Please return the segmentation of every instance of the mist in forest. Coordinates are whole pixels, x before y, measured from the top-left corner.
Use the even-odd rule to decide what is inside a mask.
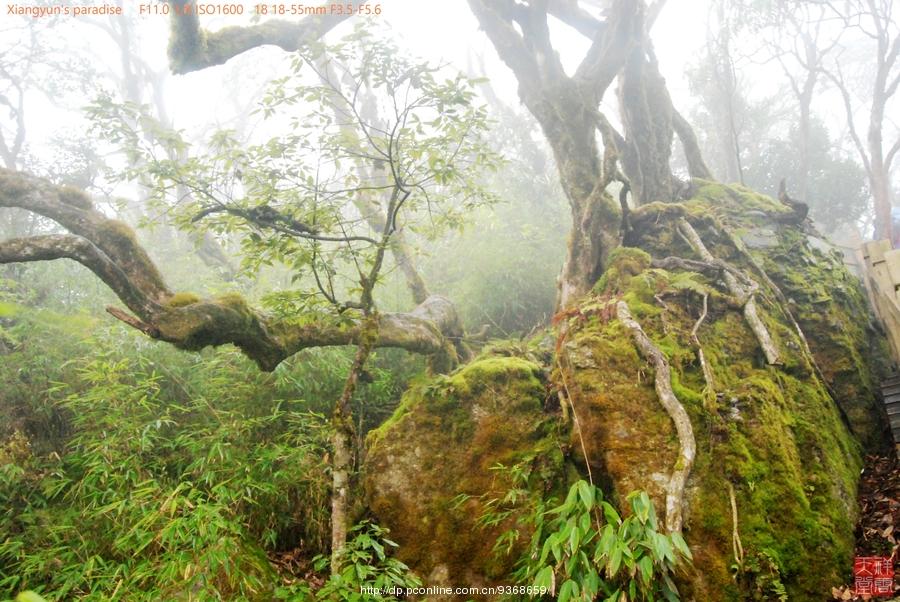
[[[851,594],[853,555],[896,556],[894,536],[881,528],[876,543],[855,541],[863,459],[892,447],[879,387],[895,363],[866,272],[865,241],[899,241],[900,9],[892,0],[503,0],[292,3],[34,0],[0,5],[0,563],[0,600],[652,600],[815,600]]]

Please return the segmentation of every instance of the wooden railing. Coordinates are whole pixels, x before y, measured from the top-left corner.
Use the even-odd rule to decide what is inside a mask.
[[[876,315],[884,326],[891,348],[894,363],[900,366],[900,297],[897,292],[900,288],[900,249],[893,249],[889,240],[867,242],[862,246],[863,264],[863,280]]]

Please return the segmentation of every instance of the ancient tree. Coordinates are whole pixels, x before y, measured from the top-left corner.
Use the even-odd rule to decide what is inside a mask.
[[[520,99],[536,118],[554,154],[563,188],[571,209],[573,223],[567,259],[559,280],[558,307],[565,308],[591,288],[605,268],[610,252],[620,244],[629,209],[623,193],[617,203],[606,189],[616,180],[626,183],[633,196],[633,205],[670,200],[675,192],[669,164],[673,131],[680,136],[690,160],[692,177],[709,177],[690,127],[673,108],[650,43],[649,30],[663,3],[658,2],[646,10],[643,2],[615,1],[601,19],[571,0],[521,2],[469,0],[470,6],[503,62],[512,70],[517,79]],[[573,75],[567,74],[551,41],[549,18],[555,17],[592,42]],[[619,94],[625,133],[619,133],[599,110],[601,99],[618,76],[620,80]],[[603,140],[602,152],[597,140],[598,131]]]

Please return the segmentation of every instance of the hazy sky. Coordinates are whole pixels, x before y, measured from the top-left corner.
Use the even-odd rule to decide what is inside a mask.
[[[425,58],[447,61],[464,70],[473,51],[486,57],[486,67],[498,94],[512,103],[518,103],[514,80],[508,69],[500,63],[464,0],[383,0],[381,16],[351,18],[386,22],[391,26],[400,43]],[[167,83],[166,104],[178,127],[193,129],[208,124],[226,122],[269,77],[277,75],[286,54],[278,48],[258,48],[222,66],[183,76],[170,76]],[[658,55],[676,104],[687,95],[683,74],[684,66],[695,57],[705,38],[706,1],[670,0],[653,33]],[[82,56],[99,69],[107,68],[115,73],[119,68],[116,48],[104,34],[83,18],[71,18],[67,25],[68,47],[73,54]],[[73,116],[36,95],[29,99],[28,126],[33,151],[61,128],[73,125]],[[142,55],[147,63],[157,69],[166,68],[167,17],[162,15],[139,15]],[[587,40],[561,25],[555,32],[555,42],[567,67],[575,65],[588,44]],[[203,18],[202,25],[210,29],[246,24],[255,2],[244,2],[245,16]],[[123,0],[125,10],[137,12],[141,4],[135,0]],[[349,21],[329,34],[332,40],[350,27]],[[5,17],[4,27],[11,25],[13,17]],[[610,93],[606,104],[614,103],[614,94]]]

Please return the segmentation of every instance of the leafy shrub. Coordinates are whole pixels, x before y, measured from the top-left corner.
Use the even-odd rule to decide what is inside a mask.
[[[310,599],[349,602],[369,602],[398,600],[403,597],[397,592],[421,586],[420,580],[410,571],[408,566],[388,554],[387,549],[397,547],[396,543],[387,538],[388,530],[368,521],[364,521],[351,528],[349,541],[339,555],[339,568],[313,596],[307,584],[282,589],[277,593],[279,599],[295,602],[304,602]],[[321,571],[326,571],[329,558],[319,556],[316,567]]]
[[[691,553],[679,533],[661,534],[652,503],[645,492],[632,492],[627,498],[633,514],[623,519],[612,505],[603,500],[601,490],[583,480],[578,480],[570,489],[564,503],[546,511],[541,506],[531,519],[535,528],[528,551],[518,571],[520,581],[547,592],[559,602],[574,600],[590,601],[601,598],[607,602],[653,600],[678,601],[680,596],[671,576],[679,566],[691,560]]]

